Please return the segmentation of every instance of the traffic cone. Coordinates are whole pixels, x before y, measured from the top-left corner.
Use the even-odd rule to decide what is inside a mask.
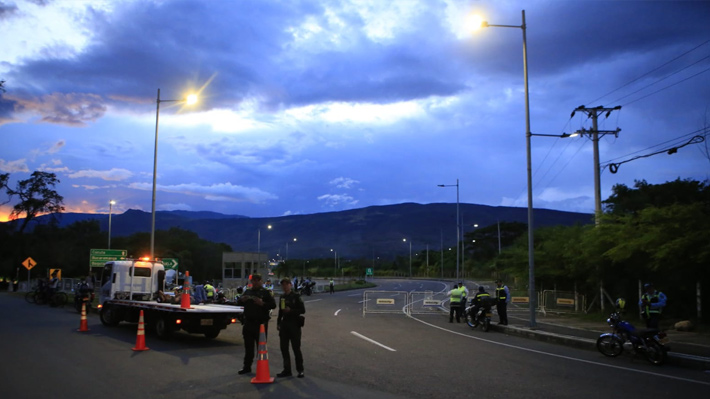
[[[184,309],[189,309],[191,308],[190,304],[189,283],[189,271],[185,271],[185,280],[183,286],[183,292],[181,298],[181,308]]]
[[[142,309],[140,313],[137,333],[136,346],[131,350],[136,351],[144,351],[149,349],[145,344],[145,339],[144,318],[144,314]]]
[[[87,332],[89,331],[87,319],[86,308],[86,302],[83,302],[82,305],[81,319],[80,324],[80,328],[76,331],[81,332]]]
[[[260,331],[258,348],[256,377],[251,379],[251,384],[266,383],[274,383],[274,378],[270,376],[266,338],[265,328],[264,324],[260,324]]]

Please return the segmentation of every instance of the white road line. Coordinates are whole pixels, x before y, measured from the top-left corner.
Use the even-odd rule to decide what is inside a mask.
[[[371,339],[360,334],[354,331],[351,331],[351,335],[352,334],[360,338],[377,345],[390,351],[395,352],[396,350]]]
[[[370,299],[368,299],[366,300],[357,302],[360,304],[363,303],[367,301],[370,301]]]
[[[334,316],[337,316],[338,314],[342,309],[338,309],[334,314]]]
[[[347,295],[350,297],[358,296],[362,296],[362,293],[358,294]]]
[[[621,370],[654,376],[655,377],[660,377],[710,386],[710,382],[699,381],[686,378],[667,375],[659,373],[640,370],[618,366],[592,361],[561,355],[541,351],[537,350],[485,339],[453,331],[421,320],[409,315],[408,317],[431,327],[454,334],[468,338],[493,344],[539,354],[589,364]]]
[[[304,301],[304,303],[306,303],[320,301],[323,299],[316,299],[314,300]]]

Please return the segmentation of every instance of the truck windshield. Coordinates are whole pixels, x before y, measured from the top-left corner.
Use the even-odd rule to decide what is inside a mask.
[[[135,272],[134,276],[137,277],[150,277],[151,275],[151,268],[138,267],[136,269],[135,267]],[[129,275],[133,274],[132,266],[129,270]]]

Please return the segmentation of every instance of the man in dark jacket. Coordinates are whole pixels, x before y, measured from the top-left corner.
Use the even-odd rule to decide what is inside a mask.
[[[289,350],[289,342],[294,353],[298,378],[303,378],[304,374],[303,359],[300,347],[301,345],[301,339],[302,315],[305,314],[305,307],[302,299],[300,295],[293,291],[290,279],[285,278],[280,281],[283,292],[280,298],[279,311],[277,322],[277,327],[279,331],[280,341],[280,347],[283,359],[284,369],[277,377],[283,377],[292,376],[291,365]]]
[[[259,338],[260,330],[260,325],[264,324],[266,333],[268,334],[269,311],[276,307],[275,301],[272,292],[264,288],[261,275],[257,274],[253,274],[251,279],[252,287],[246,290],[243,295],[239,298],[238,303],[244,307],[243,319],[244,323],[242,332],[244,340],[245,352],[243,369],[239,370],[237,374],[245,374],[251,372],[251,368]]]

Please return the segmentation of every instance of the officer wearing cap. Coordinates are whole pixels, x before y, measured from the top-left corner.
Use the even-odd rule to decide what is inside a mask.
[[[300,295],[294,291],[290,278],[285,278],[280,281],[283,292],[280,298],[279,305],[279,312],[277,320],[277,329],[279,330],[280,344],[280,349],[282,353],[284,368],[282,372],[277,374],[277,377],[283,377],[292,376],[289,348],[289,343],[293,350],[295,358],[296,368],[298,378],[303,378],[304,374],[303,359],[301,349],[301,336],[303,316],[305,313],[305,305]]]
[[[276,304],[272,292],[262,286],[262,276],[254,273],[251,277],[251,288],[247,289],[239,299],[238,304],[244,306],[243,318],[244,322],[242,333],[245,347],[244,365],[243,369],[239,370],[237,374],[245,374],[251,372],[251,367],[259,338],[260,330],[260,325],[264,324],[266,333],[268,336],[268,322],[270,318],[269,311],[275,308]]]
[[[496,301],[497,311],[500,319],[498,324],[508,325],[507,310],[507,306],[511,299],[510,296],[510,292],[507,286],[503,285],[502,281],[499,279],[495,281],[496,285]]]
[[[652,283],[646,283],[644,286],[645,292],[642,296],[639,302],[642,316],[646,321],[647,328],[652,329],[658,329],[661,315],[663,309],[666,305],[667,299],[665,294],[655,289]]]

